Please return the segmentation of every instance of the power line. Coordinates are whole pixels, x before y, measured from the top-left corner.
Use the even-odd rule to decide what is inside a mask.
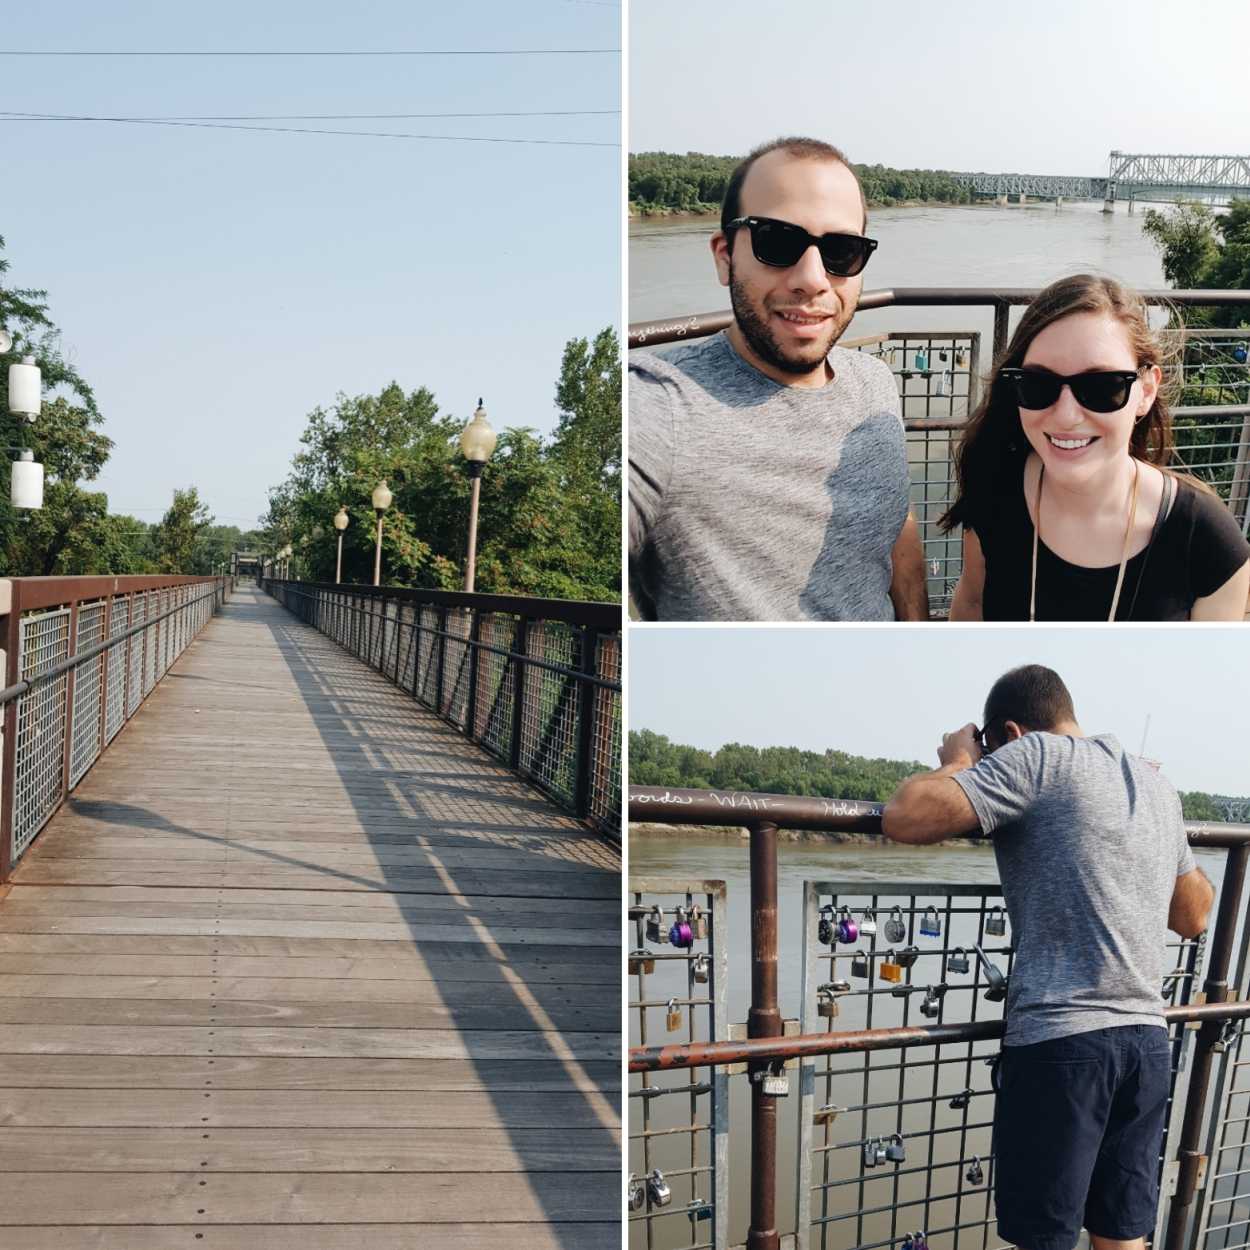
[[[413,113],[275,115],[161,115],[126,116],[106,119],[133,122],[265,121],[290,120],[376,120],[528,117],[571,116],[619,116],[621,110],[615,109],[594,110]],[[0,116],[16,119],[53,120],[80,119],[75,116],[0,110]]]
[[[536,49],[519,49],[341,50],[0,50],[0,56],[13,57],[420,57],[590,55],[619,54],[620,48],[540,48]]]
[[[119,117],[39,114],[11,114],[0,109],[0,120],[13,123],[36,122],[88,122],[221,129],[273,133],[301,134],[480,143],[619,148],[618,143],[553,139],[518,138],[418,134],[403,132],[383,132],[311,128],[244,125],[228,123],[190,122]]]

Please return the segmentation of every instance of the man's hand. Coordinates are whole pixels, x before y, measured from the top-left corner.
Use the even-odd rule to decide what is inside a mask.
[[[939,761],[943,768],[959,770],[975,766],[983,756],[976,724],[970,723],[959,729],[943,735],[942,744],[937,753]]]

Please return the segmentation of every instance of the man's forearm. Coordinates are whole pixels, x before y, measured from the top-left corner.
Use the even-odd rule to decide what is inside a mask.
[[[932,772],[916,774],[903,781],[883,810],[882,831],[891,840],[913,844],[933,844],[951,837],[974,832],[979,826],[975,813],[962,788],[950,779],[972,765],[971,759],[947,764]]]
[[[897,621],[928,620],[929,607],[922,545],[918,526],[914,516],[910,512],[892,550],[892,581],[890,591]]]

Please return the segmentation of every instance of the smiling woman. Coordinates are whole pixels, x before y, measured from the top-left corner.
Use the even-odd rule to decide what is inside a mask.
[[[1174,453],[1170,412],[1162,389],[1162,357],[1140,299],[1110,279],[1077,274],[1050,285],[1028,308],[967,428],[956,458],[959,493],[941,525],[964,528],[964,570],[952,604],[952,620],[1240,620],[1245,615],[1250,584],[1250,548],[1229,512],[1204,483],[1171,469]]]

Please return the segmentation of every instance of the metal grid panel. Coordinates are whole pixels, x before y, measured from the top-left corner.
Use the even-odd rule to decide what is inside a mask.
[[[106,657],[107,680],[104,738],[106,744],[112,740],[124,722],[125,716],[124,698],[128,648],[128,642],[111,646]],[[130,596],[119,595],[111,599],[109,633],[110,639],[117,638],[130,626]]]
[[[409,603],[402,603],[400,607],[397,622],[398,644],[397,673],[396,682],[405,690],[412,692],[414,684],[414,661],[416,654],[416,607]]]
[[[101,706],[103,693],[104,655],[99,655],[76,668],[74,680],[71,757],[68,787],[72,789],[98,756],[102,746]],[[75,655],[80,654],[104,640],[105,600],[78,605]]]
[[[729,1233],[729,1138],[728,1075],[723,1067],[630,1075],[629,1158],[630,1177],[645,1180],[657,1169],[671,1188],[671,1201],[664,1205],[646,1200],[640,1210],[628,1212],[630,1250],[727,1250]],[[726,1040],[728,1036],[727,995],[726,889],[723,882],[649,879],[630,882],[634,938],[629,959],[629,1014],[634,1044],[645,1045],[658,1027],[686,1042]],[[680,906],[688,919],[697,905],[707,925],[706,938],[696,937],[689,949],[668,945],[667,938]],[[653,908],[660,909],[660,941],[647,940],[647,914]],[[696,966],[706,970],[704,981],[695,980]],[[681,1017],[670,1028],[670,1010]]]
[[[439,710],[458,726],[464,728],[467,723],[468,692],[470,675],[470,649],[466,643],[456,639],[469,639],[472,622],[472,610],[461,608],[449,608],[445,615],[445,631],[450,636],[444,639],[443,678]]]
[[[801,1064],[797,1250],[836,1250],[852,1244],[864,1250],[897,1245],[907,1231],[924,1230],[935,1250],[999,1247],[991,1197],[994,1183],[991,1138],[995,1100],[988,1063],[996,1057],[1002,1043],[992,1040],[828,1056]],[[1009,921],[1005,937],[986,934],[987,915],[1003,906],[1000,886],[915,883],[805,882],[801,1032],[900,1027],[1002,1018],[1002,1004],[986,1000],[988,979],[972,945],[980,945],[989,961],[1009,977],[1013,953]],[[1200,975],[1204,939],[1168,941],[1176,970],[1166,984],[1167,1002],[1187,1004]],[[822,907],[835,922],[844,905],[861,926],[867,909],[873,911],[878,931],[845,945],[820,943],[817,933]],[[900,1137],[906,1159],[869,1167],[863,1160],[866,1144]],[[1186,1065],[1194,1034],[1179,1026],[1173,1030],[1173,1080]],[[818,986],[849,980],[851,992],[835,992],[836,1019],[818,1014]],[[881,977],[881,966],[906,950],[911,954],[897,984]],[[1181,1100],[1172,1097],[1160,1166],[1167,1155],[1167,1137],[1180,1126]],[[961,946],[969,959],[968,973],[950,971],[948,962]],[[901,919],[906,931],[902,941],[890,941],[884,926],[892,918]],[[920,932],[929,908],[936,914],[938,936]],[[920,1012],[922,1000],[935,1000],[933,1015]]]
[[[590,786],[588,800],[588,815],[599,825],[619,830],[621,823],[621,696],[618,691],[603,687],[587,687],[592,721],[590,748]],[[621,638],[615,635],[598,638],[595,671],[598,676],[619,681],[621,673]]]
[[[519,766],[522,772],[546,791],[568,803],[572,803],[575,795],[576,754],[578,713],[583,685],[574,678],[530,665],[523,665],[521,735]],[[574,669],[581,667],[585,634],[581,629],[561,622],[532,622],[527,632],[526,655]]]
[[[144,668],[144,644],[148,630],[144,630],[132,636],[127,643],[129,661],[128,684],[125,719],[129,719],[142,701],[142,691]],[[146,619],[147,605],[147,596],[145,592],[136,592],[131,599],[132,625],[138,625]]]
[[[18,700],[12,803],[12,859],[15,863],[58,804],[64,789],[67,674],[62,675],[37,686]],[[33,678],[69,656],[71,609],[65,608],[23,616],[20,623],[18,673],[22,679]]]
[[[493,754],[504,760],[510,759],[516,662],[495,652],[482,650],[478,659],[474,722],[471,735]],[[510,651],[515,647],[518,625],[517,618],[497,613],[481,614],[479,625],[479,641],[488,646]]]
[[[438,692],[437,649],[437,633],[440,623],[440,611],[435,607],[420,604],[418,611],[421,629],[418,642],[418,687],[417,696],[420,701],[431,707],[436,705]]]
[[[145,698],[155,684],[157,671],[157,653],[159,625],[155,620],[159,610],[159,596],[157,590],[150,590],[145,595],[147,606],[145,619],[153,622],[142,634],[145,640],[144,674],[142,691]]]

